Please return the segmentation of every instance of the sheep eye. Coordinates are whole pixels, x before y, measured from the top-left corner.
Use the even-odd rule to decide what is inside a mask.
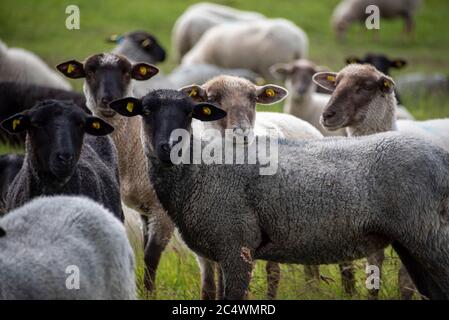
[[[362,86],[363,89],[370,91],[374,89],[375,88],[375,84],[371,82],[367,83],[364,83]]]

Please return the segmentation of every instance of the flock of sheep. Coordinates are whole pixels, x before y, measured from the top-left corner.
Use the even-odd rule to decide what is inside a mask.
[[[134,254],[126,233],[141,232],[145,247],[145,288],[150,291],[156,290],[156,273],[160,257],[176,229],[197,258],[201,271],[201,299],[246,299],[255,260],[267,260],[267,298],[276,298],[281,275],[279,263],[304,263],[307,280],[320,281],[319,264],[339,263],[344,289],[349,294],[355,293],[353,260],[367,257],[370,264],[382,266],[385,246],[392,245],[403,263],[399,275],[402,298],[410,299],[415,291],[429,299],[449,299],[449,118],[416,122],[401,102],[389,69],[405,67],[406,61],[372,53],[362,58],[349,57],[345,68],[335,74],[307,59],[309,41],[305,32],[287,19],[269,19],[259,13],[244,12],[216,4],[200,3],[189,7],[173,26],[172,43],[179,66],[169,74],[164,74],[154,65],[165,60],[166,54],[154,36],[140,30],[111,38],[116,47],[110,52],[94,54],[81,61],[73,59],[56,66],[63,76],[84,81],[83,94],[72,91],[70,84],[32,53],[0,44],[0,113],[2,142],[25,146],[25,156],[12,154],[0,156],[0,208],[4,216],[0,220],[0,299],[136,299]],[[279,137],[277,173],[265,176],[258,173],[261,165],[173,164],[169,154],[178,144],[169,137],[177,128],[204,135],[210,127],[223,133],[229,128],[247,147],[274,127]],[[336,8],[333,21],[337,35],[341,37],[351,22],[361,21],[366,3],[377,3],[386,18],[402,16],[411,30],[418,0],[345,0]],[[76,291],[67,287],[67,267],[78,267],[81,279]],[[256,112],[256,104],[272,104],[284,100],[284,113]],[[371,299],[378,299],[379,289],[368,292]],[[261,79],[285,85],[264,84]],[[416,81],[408,81],[403,87],[416,85]]]

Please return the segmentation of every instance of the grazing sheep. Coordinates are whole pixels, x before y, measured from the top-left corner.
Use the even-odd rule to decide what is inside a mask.
[[[202,86],[194,85],[185,87],[179,90],[188,95],[196,102],[213,102],[227,113],[227,117],[219,120],[205,123],[205,128],[218,129],[220,136],[224,135],[226,130],[233,130],[235,137],[244,136],[240,141],[250,143],[256,135],[266,135],[269,129],[274,129],[279,137],[290,139],[296,139],[323,138],[322,134],[318,130],[308,123],[290,115],[273,112],[256,112],[256,103],[265,104],[272,104],[283,100],[289,94],[284,88],[274,85],[257,86],[245,79],[228,76],[220,76],[210,80]],[[279,282],[280,272],[279,266],[275,263],[268,262],[266,267],[268,287],[267,297],[273,300],[276,296]],[[319,274],[317,266],[307,266],[306,275]],[[194,121],[195,125],[201,121]],[[305,279],[309,281],[313,279]]]
[[[31,108],[38,103],[48,99],[65,100],[71,101],[75,103],[86,112],[90,113],[85,104],[85,99],[83,95],[77,92],[53,88],[15,82],[0,82],[0,122],[15,114]],[[0,143],[7,143],[14,146],[22,146],[25,142],[25,134],[10,135],[0,127]]]
[[[331,99],[323,112],[322,119],[323,126],[328,127],[329,130],[346,128],[349,136],[360,136],[369,135],[381,132],[397,130],[429,140],[439,145],[449,151],[449,119],[424,121],[396,120],[395,114],[396,110],[396,105],[394,93],[394,84],[393,80],[370,65],[351,64],[337,73],[319,73],[315,75],[314,79],[318,84],[334,91]],[[381,269],[384,259],[384,254],[383,250],[368,257],[368,264],[377,266]],[[410,299],[413,293],[401,286],[401,294],[404,299]],[[399,275],[399,283],[411,283],[406,280],[406,272],[401,271]],[[379,290],[372,289],[369,293],[370,299],[378,299]]]
[[[219,25],[214,27],[207,31],[196,45],[182,58],[182,64],[209,63],[228,68],[245,68],[253,71],[259,74],[263,77],[268,80],[273,78],[268,68],[277,63],[283,63],[306,57],[308,52],[308,39],[306,34],[297,26],[288,20],[282,19],[270,19]]]
[[[129,119],[118,116],[108,105],[110,101],[132,94],[134,84],[132,80],[145,81],[157,74],[158,69],[151,65],[144,63],[133,64],[124,57],[109,53],[91,55],[84,63],[73,60],[59,64],[58,69],[65,75],[72,78],[85,78],[83,87],[88,107],[93,114],[105,119],[117,129],[111,134],[118,152],[121,194],[123,201],[128,207],[137,211],[143,216],[148,230],[145,235],[145,260],[146,270],[144,280],[145,286],[151,293],[154,289],[157,269],[161,255],[173,234],[174,226],[159,202],[149,178],[145,173],[149,164],[145,156],[140,140],[141,125],[138,119]],[[201,297],[205,299],[215,299],[215,284],[210,277],[203,277]],[[204,265],[201,270],[209,270],[214,265],[204,260]],[[67,72],[69,65],[77,71]],[[203,263],[203,258],[198,259]]]
[[[230,23],[244,21],[250,21],[262,19],[266,19],[264,15],[254,12],[243,11],[221,5],[209,3],[199,3],[191,6],[176,20],[172,32],[172,47],[174,51],[176,60],[179,62],[184,55],[197,43],[205,32],[214,26],[225,23]]]
[[[337,138],[291,141],[283,140],[278,144],[277,171],[272,175],[261,175],[261,164],[242,164],[236,165],[174,163],[171,157],[181,152],[188,161],[197,142],[190,139],[173,139],[173,130],[180,129],[190,132],[192,117],[204,121],[220,120],[227,113],[210,103],[196,103],[180,92],[172,90],[154,90],[142,99],[126,98],[111,102],[110,107],[122,115],[130,117],[141,116],[143,128],[142,142],[149,162],[149,175],[159,199],[189,247],[198,254],[219,263],[224,277],[224,299],[241,299],[246,296],[255,260],[259,259],[284,263],[325,264],[358,259],[392,244],[410,273],[421,294],[432,299],[449,299],[449,235],[447,222],[449,211],[449,153],[422,140],[394,133],[385,133],[361,138]]]
[[[27,132],[25,159],[21,168],[12,182],[7,194],[6,207],[7,211],[17,208],[34,198],[43,195],[84,195],[97,201],[113,212],[116,217],[123,220],[123,215],[120,198],[117,157],[115,148],[110,137],[103,137],[114,130],[111,126],[101,119],[89,115],[81,110],[73,103],[54,100],[46,100],[31,109],[15,115],[3,121],[0,126],[11,133]]]
[[[99,300],[122,299],[136,299],[136,292],[134,272],[134,256],[123,226],[109,211],[99,204],[87,198],[68,196],[39,197],[21,207],[14,210],[0,220],[0,299],[15,300],[25,300],[86,299]]]
[[[316,92],[317,88],[312,79],[313,75],[321,69],[312,62],[305,59],[300,59],[287,64],[282,63],[274,65],[270,69],[273,75],[280,80],[284,81],[289,94],[284,105],[284,113],[288,113],[308,122],[318,129],[324,136],[346,136],[345,131],[341,130],[333,132],[326,130],[320,123],[320,117],[323,110],[329,100],[330,95]]]
[[[402,93],[417,99],[430,96],[440,96],[447,97],[449,94],[449,76],[443,74],[437,73],[427,75],[420,73],[411,73],[413,74],[408,74],[398,77],[397,81],[396,81],[398,89]]]
[[[24,156],[16,154],[6,154],[4,155],[0,155],[0,215],[6,213],[5,207],[5,203],[6,197],[9,187],[17,174],[20,170],[23,164]]]
[[[20,48],[8,48],[6,44],[0,40],[0,81],[13,81],[22,83],[33,84],[55,88],[69,90],[71,89],[70,84],[54,71],[47,66],[38,56],[31,52]]]
[[[382,19],[391,19],[399,17],[403,18],[405,22],[405,30],[409,33],[413,31],[415,22],[414,21],[414,16],[417,9],[420,4],[421,0],[352,0],[342,0],[334,10],[332,18],[332,24],[335,32],[338,38],[343,38],[351,24],[355,22],[364,23],[370,14],[366,12],[366,8],[371,5],[375,5],[379,8],[380,14]]]

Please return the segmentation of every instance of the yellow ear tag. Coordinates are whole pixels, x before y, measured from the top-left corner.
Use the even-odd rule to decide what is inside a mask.
[[[202,112],[203,110],[203,114],[207,115],[211,115],[212,112],[210,108],[208,107],[203,107]]]
[[[335,82],[336,80],[335,76],[329,75],[328,74],[327,79],[328,81]]]
[[[132,102],[128,102],[126,108],[128,111],[128,112],[132,113],[134,108],[134,104]]]
[[[21,120],[19,119],[14,119],[12,125],[14,131],[18,125],[20,125]]]
[[[390,88],[390,83],[388,81],[384,81],[384,87],[389,88]]]
[[[139,69],[139,73],[143,76],[144,76],[146,75],[148,71],[146,67],[145,66],[141,66]]]
[[[151,42],[149,39],[145,39],[141,44],[142,47],[146,47],[150,46]]]
[[[195,88],[191,90],[189,94],[189,97],[195,97],[197,95],[197,91]]]
[[[270,97],[274,97],[276,94],[274,90],[272,89],[266,89],[265,92],[266,96]]]
[[[95,129],[100,129],[100,123],[97,121],[92,123],[92,127]]]
[[[75,70],[75,66],[71,64],[69,64],[67,68],[67,73],[69,74],[73,72]]]

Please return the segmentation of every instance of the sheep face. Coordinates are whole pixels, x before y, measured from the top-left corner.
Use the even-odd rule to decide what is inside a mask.
[[[392,94],[394,87],[394,83],[392,79],[377,71],[374,67],[367,65],[362,65],[352,64],[341,70],[338,74],[329,72],[317,73],[314,77],[314,81],[319,85],[326,89],[333,91],[332,95],[327,105],[323,111],[320,121],[325,128],[332,131],[349,126],[357,125],[363,122],[374,113],[380,111],[373,108],[373,103],[387,94]]]
[[[85,133],[93,135],[105,135],[110,133],[114,130],[111,126],[99,118],[91,116],[78,108],[74,103],[54,100],[46,100],[29,110],[11,117],[2,122],[2,127],[11,133],[17,133],[26,131],[28,138],[30,149],[26,149],[31,159],[37,166],[38,174],[50,176],[58,181],[58,183],[64,183],[69,180],[73,174],[80,155],[83,142],[83,138]]]
[[[394,68],[395,69],[401,69],[407,65],[407,61],[401,58],[393,59],[388,58],[387,56],[382,54],[368,53],[362,59],[355,57],[348,57],[345,62],[348,64],[356,63],[361,64],[369,64],[375,67],[380,71],[386,75],[390,75],[390,69]]]
[[[59,64],[57,67],[65,76],[72,78],[85,78],[84,88],[87,104],[93,113],[108,118],[113,117],[116,113],[107,106],[111,101],[131,95],[132,89],[132,79],[139,80],[148,80],[160,71],[154,66],[144,63],[139,63],[132,65],[126,58],[113,54],[105,53],[103,54],[97,54],[90,57],[83,63],[73,60]]]
[[[281,87],[274,85],[257,86],[245,79],[231,76],[219,76],[209,81],[202,86],[192,85],[179,89],[188,95],[196,102],[208,102],[216,104],[227,113],[227,117],[211,124],[213,128],[221,131],[223,135],[227,129],[232,129],[235,136],[243,136],[244,143],[251,143],[251,137],[255,137],[253,133],[256,116],[256,104],[272,104],[283,100],[288,94],[287,90]]]
[[[110,41],[117,43],[117,47],[113,51],[125,55],[130,59],[134,61],[139,61],[154,64],[165,61],[166,57],[166,51],[160,45],[154,36],[144,31],[134,31],[121,36],[111,36]]]
[[[130,117],[139,115],[143,117],[144,139],[145,145],[157,156],[159,160],[168,165],[172,164],[170,157],[171,149],[181,141],[172,139],[172,133],[176,130],[181,129],[188,133],[191,129],[191,122],[193,117],[201,121],[212,121],[221,119],[226,116],[226,112],[210,103],[197,103],[185,95],[181,92],[174,90],[154,90],[141,99],[129,98],[122,99],[115,101],[110,104],[111,108],[120,114],[124,116]],[[184,138],[183,142],[186,142]]]

